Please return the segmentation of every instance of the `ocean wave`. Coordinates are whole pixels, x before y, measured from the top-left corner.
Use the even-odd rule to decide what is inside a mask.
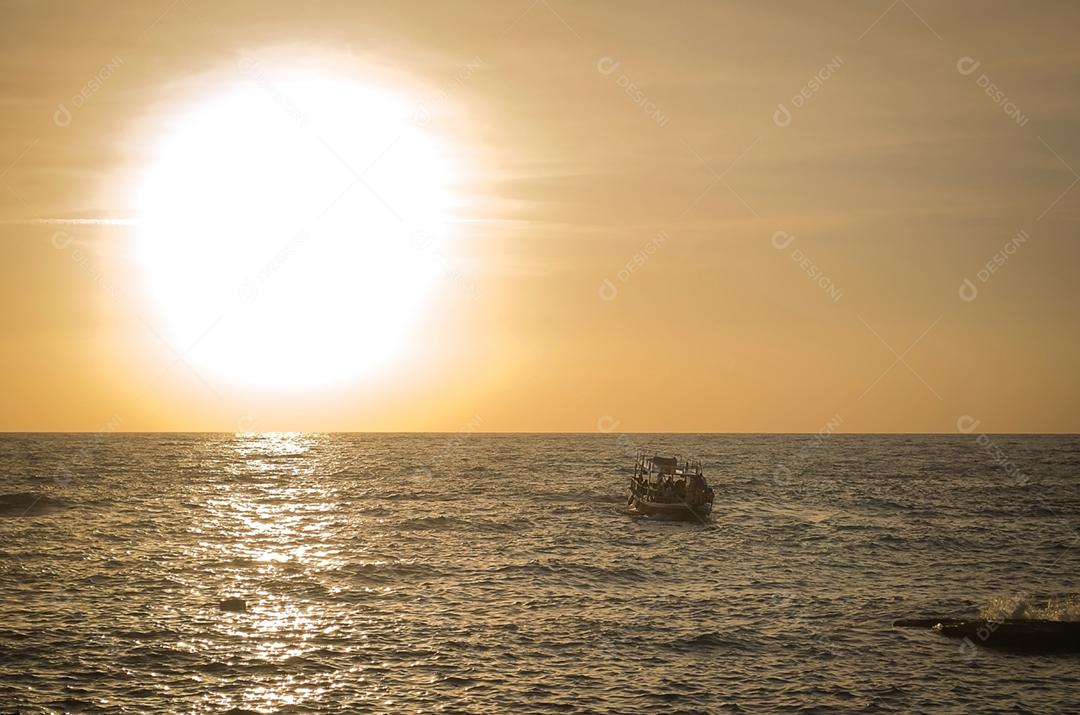
[[[708,631],[696,635],[677,638],[668,642],[668,646],[677,650],[709,650],[714,649],[744,651],[753,650],[753,643],[734,637],[727,637],[716,631]]]
[[[893,513],[910,511],[908,506],[891,500],[878,497],[870,497],[858,501],[855,505],[863,507],[873,512],[888,512]]]
[[[539,492],[532,497],[537,501],[556,503],[564,502],[575,503],[625,503],[626,497],[625,490],[585,491]]]
[[[438,578],[443,572],[431,564],[415,561],[370,561],[368,562],[350,564],[343,567],[341,571],[362,582],[382,584],[383,583],[397,583],[403,580],[419,577],[424,578]]]
[[[640,583],[649,579],[649,572],[630,566],[619,567],[577,563],[547,563],[534,560],[523,564],[511,564],[498,567],[493,572],[509,575],[522,575],[531,578],[539,576],[548,576],[555,577],[562,582],[571,583],[577,578],[587,582],[607,584],[616,583]]]
[[[532,525],[528,519],[521,518],[506,522],[475,518],[468,519],[446,516],[436,516],[434,517],[419,517],[404,520],[397,525],[399,529],[407,531],[454,530],[489,532],[513,532],[520,531]]]

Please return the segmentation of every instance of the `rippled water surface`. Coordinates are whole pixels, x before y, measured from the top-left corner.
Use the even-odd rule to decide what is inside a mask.
[[[970,613],[1013,596],[1034,599],[1080,591],[1080,439],[1073,437],[880,436],[410,435],[6,435],[0,457],[0,710],[7,712],[898,712],[1080,712],[1080,657],[968,652],[931,632],[891,628],[892,619],[913,615]],[[654,522],[624,512],[626,482],[637,446],[699,456],[718,498],[709,525]],[[247,612],[222,612],[218,603],[229,596],[246,599]]]

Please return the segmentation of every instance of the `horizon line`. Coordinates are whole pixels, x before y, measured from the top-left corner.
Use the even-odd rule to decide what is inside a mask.
[[[870,432],[788,432],[730,431],[726,432],[666,431],[637,431],[625,430],[605,432],[601,431],[542,431],[508,430],[503,431],[459,430],[286,430],[237,431],[233,430],[0,430],[0,435],[55,435],[84,434],[106,436],[114,434],[121,435],[156,434],[162,435],[173,434],[207,435],[212,434],[255,435],[280,434],[376,434],[399,435],[532,435],[616,436],[621,435],[706,436],[835,436],[965,436],[982,434],[1005,436],[1051,436],[1080,437],[1080,432],[995,432],[991,431],[953,432]]]

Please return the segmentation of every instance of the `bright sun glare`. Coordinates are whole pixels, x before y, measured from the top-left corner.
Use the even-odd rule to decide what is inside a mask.
[[[138,261],[152,308],[172,349],[194,366],[233,384],[262,388],[304,388],[328,385],[371,373],[397,353],[424,305],[438,271],[448,202],[448,167],[438,144],[415,124],[416,107],[381,89],[331,77],[273,75],[255,67],[247,80],[180,113],[156,149],[155,157],[139,187],[140,227]]]

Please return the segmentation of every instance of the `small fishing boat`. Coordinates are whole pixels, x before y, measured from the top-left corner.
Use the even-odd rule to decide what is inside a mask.
[[[715,493],[707,484],[702,472],[700,462],[686,459],[680,462],[679,458],[639,453],[636,460],[634,474],[631,479],[627,505],[642,514],[670,519],[703,521],[710,514]]]

